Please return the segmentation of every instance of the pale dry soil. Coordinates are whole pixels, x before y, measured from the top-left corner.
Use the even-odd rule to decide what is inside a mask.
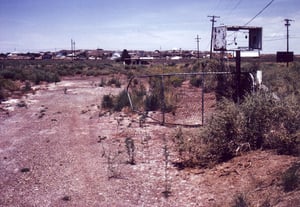
[[[43,207],[52,206],[184,206],[231,206],[236,195],[242,194],[251,202],[251,206],[260,206],[266,201],[273,206],[300,206],[300,191],[285,193],[281,185],[281,175],[291,164],[300,159],[290,156],[280,156],[268,151],[258,151],[244,154],[228,162],[216,166],[211,169],[177,169],[171,162],[179,161],[173,148],[172,137],[176,129],[147,122],[141,126],[139,122],[139,115],[127,111],[112,113],[101,108],[101,101],[104,94],[117,94],[123,89],[111,87],[99,87],[94,84],[100,82],[100,78],[66,78],[59,83],[40,86],[36,90],[36,94],[29,94],[19,100],[11,100],[1,105],[0,128],[0,206],[39,206]],[[129,158],[127,151],[126,143],[127,138],[133,139],[135,164],[128,164]],[[19,107],[15,106],[22,100],[26,103],[26,107]],[[67,87],[67,94],[63,92]]]

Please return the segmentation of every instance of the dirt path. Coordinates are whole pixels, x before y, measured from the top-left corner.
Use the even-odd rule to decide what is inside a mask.
[[[40,90],[35,94],[23,99],[28,107],[17,107],[8,115],[1,115],[0,120],[0,206],[141,206],[229,206],[236,193],[247,193],[249,198],[254,198],[255,205],[261,204],[267,197],[274,206],[288,206],[292,204],[300,204],[298,191],[284,195],[279,185],[280,173],[290,165],[296,158],[285,156],[277,156],[270,152],[254,152],[238,158],[209,170],[178,170],[171,165],[171,160],[175,160],[176,156],[171,149],[171,135],[174,129],[156,125],[145,124],[142,129],[139,125],[139,117],[134,114],[116,113],[112,114],[98,108],[104,94],[118,94],[122,88],[95,87],[92,83],[101,79],[90,78],[91,79],[68,79],[56,84],[50,84],[44,90]],[[127,153],[126,142],[128,138],[133,139],[136,165],[128,164],[129,157]],[[167,199],[162,192],[167,190],[171,193]],[[166,145],[168,150],[168,158],[165,149]],[[63,94],[66,87],[67,93]]]

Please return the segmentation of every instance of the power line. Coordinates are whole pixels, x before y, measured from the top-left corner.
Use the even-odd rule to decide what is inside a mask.
[[[249,24],[258,16],[266,9],[275,1],[273,0],[271,0],[267,5],[254,16],[251,20],[247,22],[244,26],[247,26]]]
[[[265,39],[263,40],[269,42],[283,40],[287,38],[282,37],[284,38],[279,38],[269,39]]]
[[[234,6],[232,10],[235,10],[240,4],[242,0],[239,0],[235,6]]]
[[[243,0],[238,0],[238,2],[236,3],[234,7],[233,6],[229,13],[230,16],[235,9],[236,11],[236,9],[240,4],[242,1]]]
[[[275,1],[273,0],[272,0],[262,9],[252,18],[245,24],[243,25],[246,26],[249,24],[258,16],[266,9]],[[236,31],[227,36],[230,37],[231,37],[231,36],[236,34],[238,32]],[[240,3],[239,1],[237,5]]]

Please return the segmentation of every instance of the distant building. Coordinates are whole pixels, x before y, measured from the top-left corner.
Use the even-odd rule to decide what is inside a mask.
[[[52,53],[48,52],[47,52],[43,54],[42,57],[43,60],[48,60],[53,58],[53,57]]]

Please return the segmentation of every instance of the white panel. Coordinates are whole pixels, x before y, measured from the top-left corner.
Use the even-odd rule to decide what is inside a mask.
[[[214,28],[213,41],[213,47],[215,51],[224,50],[226,50],[226,34],[227,30],[225,26],[220,26],[222,27],[216,27]]]

